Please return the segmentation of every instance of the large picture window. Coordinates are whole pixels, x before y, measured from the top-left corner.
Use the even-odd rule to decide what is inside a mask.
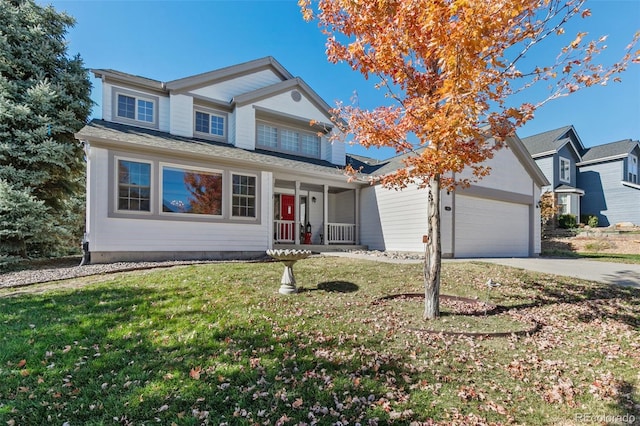
[[[258,122],[256,128],[256,145],[263,148],[317,158],[320,158],[320,137],[314,133],[276,125],[264,122]]]
[[[162,166],[162,211],[166,213],[181,213],[211,215],[222,215],[222,197],[223,180],[222,173],[213,171],[194,170],[169,166]]]
[[[256,218],[256,178],[252,176],[233,174],[232,177],[233,182],[232,187],[232,216],[237,217],[241,217]]]
[[[150,212],[151,186],[151,164],[144,162],[140,162],[120,159],[117,161],[118,175],[118,189],[117,210],[131,211]]]

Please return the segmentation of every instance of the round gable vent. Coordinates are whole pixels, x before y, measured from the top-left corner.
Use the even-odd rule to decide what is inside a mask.
[[[294,90],[291,92],[291,96],[292,98],[295,102],[299,102],[300,101],[302,97],[299,91]]]

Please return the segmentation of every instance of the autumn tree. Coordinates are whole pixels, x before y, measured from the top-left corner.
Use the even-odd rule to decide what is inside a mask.
[[[52,6],[43,7],[30,0],[0,0],[0,260],[15,257],[40,257],[64,253],[64,247],[72,240],[75,247],[79,247],[84,225],[83,209],[84,189],[84,151],[73,135],[85,124],[91,108],[89,75],[80,58],[67,56],[66,31],[74,22],[73,17],[57,12]]]
[[[532,118],[535,110],[550,100],[596,84],[604,84],[626,68],[629,61],[639,59],[632,51],[637,35],[620,61],[606,68],[595,63],[594,58],[602,50],[604,39],[588,40],[585,33],[579,33],[556,55],[552,54],[548,65],[532,64],[525,59],[546,40],[563,33],[565,25],[573,17],[587,17],[591,14],[584,6],[585,0],[318,0],[299,0],[305,20],[316,20],[327,37],[327,57],[331,63],[345,62],[368,78],[377,77],[376,87],[384,90],[391,103],[369,110],[352,105],[339,105],[336,110],[336,124],[357,143],[365,147],[393,147],[399,153],[407,153],[404,167],[389,175],[374,177],[374,181],[390,188],[403,188],[412,182],[428,190],[428,241],[426,245],[424,267],[425,297],[425,319],[439,317],[439,295],[441,260],[440,237],[440,189],[454,190],[457,185],[469,185],[469,180],[457,180],[453,177],[468,168],[473,172],[472,179],[479,179],[491,172],[482,162],[491,158],[517,128]],[[544,99],[514,104],[514,96],[544,81],[556,88]]]
[[[206,174],[191,172],[184,173],[184,180],[185,186],[190,195],[188,200],[190,207],[190,213],[219,215],[222,210],[222,176],[213,174]]]

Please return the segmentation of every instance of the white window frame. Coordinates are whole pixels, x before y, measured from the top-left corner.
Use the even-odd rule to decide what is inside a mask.
[[[558,196],[558,213],[559,215],[570,214],[571,212],[571,198],[570,194],[564,193],[559,193]],[[561,199],[567,200],[566,201],[566,203],[561,203]],[[562,206],[566,207],[566,211],[562,211]]]
[[[195,107],[193,114],[193,131],[195,136],[203,137],[209,139],[227,142],[228,126],[228,114],[219,111],[201,107]],[[197,113],[200,113],[208,115],[209,133],[203,132],[196,130],[196,117]],[[215,116],[223,119],[223,135],[219,135],[211,133],[211,116]]]
[[[159,162],[158,191],[158,211],[161,216],[176,217],[214,218],[219,219],[224,218],[225,206],[225,179],[227,179],[224,170],[207,168],[187,165],[164,162]],[[221,174],[222,182],[221,206],[219,215],[209,214],[188,213],[164,212],[162,207],[163,201],[163,190],[164,186],[163,177],[163,170],[166,167],[188,171],[201,172],[212,174]]]
[[[628,157],[627,168],[627,181],[631,183],[638,183],[638,157],[630,153]]]
[[[113,190],[114,206],[113,211],[117,213],[149,216],[154,214],[153,204],[153,199],[154,189],[153,185],[154,179],[154,163],[151,161],[135,158],[120,156],[114,156],[114,192]],[[119,161],[126,161],[151,165],[150,166],[149,177],[149,211],[139,210],[119,209],[119,200],[120,198],[119,193],[120,189],[119,174]]]
[[[159,129],[159,98],[145,93],[137,92],[117,87],[112,87],[112,121],[125,124],[129,124],[141,127],[146,127],[155,129]],[[118,115],[118,101],[120,95],[128,97],[134,98],[134,119]],[[138,118],[138,101],[152,102],[153,108],[152,121],[140,120]]]
[[[559,157],[559,179],[561,182],[570,183],[571,179],[571,161],[568,159],[564,157]],[[567,164],[566,170],[567,170],[568,177],[563,177],[563,172],[564,170],[563,163]]]
[[[259,180],[257,175],[249,173],[233,171],[230,171],[230,180],[229,178],[230,187],[229,191],[230,197],[230,211],[229,215],[231,219],[238,220],[255,221],[258,217],[259,184]],[[251,177],[255,179],[254,183],[255,193],[253,197],[254,201],[254,216],[235,216],[233,212],[233,198],[235,194],[233,190],[233,176],[240,176]]]
[[[274,151],[312,158],[321,159],[321,151],[322,139],[316,132],[304,130],[297,127],[285,125],[264,120],[256,120],[256,147],[267,150]],[[277,146],[273,147],[268,145],[259,144],[258,131],[258,125],[263,125],[274,128],[276,129],[277,139]],[[298,150],[291,150],[283,148],[282,137],[283,139],[283,130],[297,134],[297,140]],[[317,138],[318,144],[317,155],[313,155],[307,152],[303,148],[303,135],[312,136]]]

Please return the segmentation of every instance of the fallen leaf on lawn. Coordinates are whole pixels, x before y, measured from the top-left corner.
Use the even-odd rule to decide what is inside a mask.
[[[189,374],[191,378],[192,378],[195,380],[199,380],[200,378],[201,373],[202,369],[201,367],[197,367],[191,369]]]
[[[17,367],[20,368],[24,367],[25,366],[27,362],[26,359],[22,359],[18,364]]]

